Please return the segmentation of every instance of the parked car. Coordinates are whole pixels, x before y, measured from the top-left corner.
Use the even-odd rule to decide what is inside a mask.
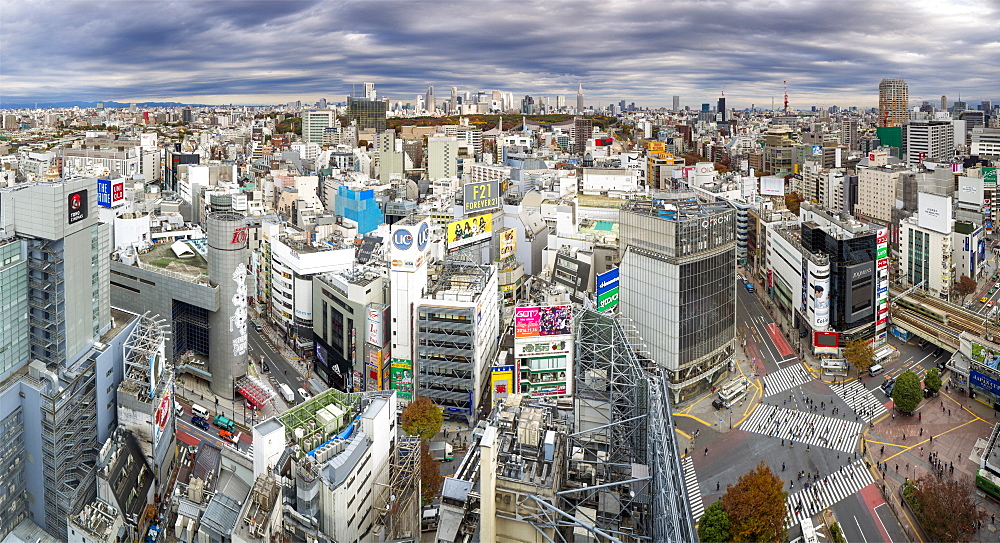
[[[231,431],[227,430],[219,430],[219,436],[231,443],[235,443],[234,435]]]
[[[191,421],[193,425],[202,429],[202,430],[206,430],[209,428],[209,424],[204,418],[197,416],[192,416]]]

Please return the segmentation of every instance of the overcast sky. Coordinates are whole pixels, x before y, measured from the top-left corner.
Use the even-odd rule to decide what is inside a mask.
[[[362,82],[372,81],[381,95],[410,102],[432,84],[440,101],[454,84],[461,92],[500,89],[518,95],[563,95],[574,105],[577,85],[582,82],[588,106],[625,100],[642,105],[668,105],[676,93],[684,105],[714,103],[723,89],[731,107],[781,105],[783,80],[787,80],[791,107],[876,105],[878,83],[884,76],[907,79],[912,104],[924,99],[938,104],[943,93],[951,100],[1000,99],[1000,0],[921,0],[565,1],[414,0],[400,1],[144,1],[0,0],[0,100],[4,103],[113,100],[122,102],[169,101],[215,104],[338,101]]]

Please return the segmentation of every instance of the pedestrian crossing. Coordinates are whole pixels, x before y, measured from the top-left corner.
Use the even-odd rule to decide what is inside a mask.
[[[852,453],[856,451],[858,440],[863,427],[861,423],[836,417],[829,417],[801,411],[788,409],[768,404],[760,404],[748,419],[738,427],[742,430],[767,435],[775,438],[833,449],[845,452]],[[795,446],[791,442],[788,446]]]
[[[685,486],[688,494],[693,518],[696,523],[699,522],[704,510],[701,492],[691,456],[685,456],[681,461],[684,474]]]
[[[797,481],[797,485],[801,482],[803,488],[789,493],[786,499],[786,509],[787,515],[785,523],[786,528],[801,521],[804,517],[811,517],[875,482],[870,470],[865,465],[863,460],[858,460],[820,479]]]
[[[795,364],[764,376],[765,387],[764,396],[766,397],[783,392],[797,386],[807,383],[813,379],[804,369],[801,364]]]
[[[830,384],[831,389],[846,402],[851,409],[865,422],[869,422],[885,414],[887,411],[882,402],[869,390],[862,385],[860,381],[856,380],[845,383]]]

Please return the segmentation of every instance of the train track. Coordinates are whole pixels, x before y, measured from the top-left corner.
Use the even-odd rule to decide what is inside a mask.
[[[944,301],[926,297],[914,296],[913,300],[941,311],[948,316],[948,322],[947,326],[959,331],[963,331],[980,336],[985,333],[985,328],[983,324],[984,317],[969,311],[963,308]]]

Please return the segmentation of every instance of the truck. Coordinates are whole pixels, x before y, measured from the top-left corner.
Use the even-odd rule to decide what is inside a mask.
[[[454,460],[453,449],[450,443],[442,442],[431,442],[429,445],[429,451],[433,460],[441,462],[449,462]]]
[[[235,423],[230,419],[220,414],[215,416],[213,420],[212,424],[220,428],[220,429],[232,432],[234,431]]]
[[[294,403],[295,399],[294,393],[288,385],[282,382],[279,387],[281,393],[283,397],[289,404]]]

